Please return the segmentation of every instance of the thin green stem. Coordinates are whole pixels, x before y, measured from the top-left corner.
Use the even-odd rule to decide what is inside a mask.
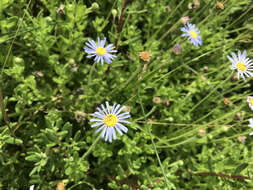
[[[18,25],[18,27],[15,33],[14,37],[10,46],[6,57],[3,65],[1,71],[1,76],[2,76],[4,68],[7,62],[10,55],[11,50],[15,40],[17,36],[23,21],[25,14],[25,12],[22,17],[21,21]],[[28,9],[29,6],[31,2],[31,0],[30,0],[28,4],[27,5],[26,9]]]
[[[99,141],[100,140],[100,136],[99,134],[93,143],[85,153],[82,157],[82,159],[85,159],[91,152],[96,145]]]
[[[94,62],[91,69],[89,73],[88,84],[89,86],[92,78],[92,75],[95,69],[96,62]]]
[[[225,80],[214,88],[213,89],[211,92],[200,101],[190,110],[188,111],[186,115],[187,115],[193,111],[195,109],[208,98],[222,85],[226,82],[229,80],[227,79],[231,79],[229,78],[233,75],[233,71],[232,74],[229,75],[226,80]]]
[[[167,177],[165,173],[165,171],[163,167],[158,153],[157,150],[155,143],[153,139],[152,134],[150,128],[151,126],[152,128],[152,124],[149,126],[147,125],[148,132],[153,146],[154,150],[156,154],[156,156],[158,160],[159,164],[163,174],[167,187],[169,190],[169,185]],[[146,116],[143,106],[142,101],[139,94],[139,88],[138,91],[138,95],[140,102],[141,108],[146,122],[147,120]]]

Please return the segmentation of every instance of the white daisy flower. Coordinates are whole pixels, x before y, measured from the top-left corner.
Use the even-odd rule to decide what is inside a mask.
[[[110,54],[118,51],[116,49],[115,51],[115,46],[112,44],[110,44],[105,47],[104,47],[106,42],[106,38],[105,37],[103,41],[102,39],[101,42],[99,37],[97,43],[93,40],[88,40],[88,42],[84,43],[89,47],[85,47],[84,49],[86,53],[91,54],[86,57],[89,58],[90,58],[95,56],[94,61],[95,61],[99,64],[100,60],[101,62],[102,66],[104,62],[104,61],[109,64],[113,61],[112,60],[117,56]]]
[[[114,104],[111,108],[108,102],[106,102],[105,105],[101,104],[101,107],[97,107],[98,111],[92,114],[92,115],[97,118],[94,118],[89,121],[94,122],[96,122],[90,126],[93,127],[91,128],[100,126],[99,127],[95,132],[96,133],[100,132],[102,129],[101,138],[105,138],[105,141],[109,140],[110,143],[113,140],[111,139],[116,140],[116,130],[120,135],[124,135],[123,134],[122,132],[127,133],[128,129],[123,125],[120,123],[129,123],[131,122],[125,120],[126,118],[130,118],[130,116],[129,112],[119,113],[126,107],[119,104],[114,103]]]
[[[253,119],[251,117],[249,120],[249,126],[248,124],[249,127],[253,128]],[[252,132],[248,135],[253,135],[253,132]]]
[[[248,102],[251,109],[252,111],[253,109],[253,96],[248,96],[247,98],[247,102]]]
[[[226,57],[231,61],[232,65],[232,68],[230,69],[234,70],[237,69],[238,73],[238,78],[239,80],[240,76],[245,80],[244,74],[246,77],[250,77],[253,76],[253,73],[251,72],[249,72],[253,70],[253,64],[251,59],[247,58],[246,59],[247,53],[245,49],[242,54],[240,53],[242,52],[238,51],[238,56],[233,52],[231,53],[232,57],[228,56]]]

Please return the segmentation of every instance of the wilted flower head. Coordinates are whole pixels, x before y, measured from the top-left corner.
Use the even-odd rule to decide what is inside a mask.
[[[243,114],[239,112],[240,113],[236,113],[235,118],[241,121],[242,121],[244,117],[243,118]]]
[[[193,3],[189,3],[188,6],[189,9],[194,9],[199,7],[200,5],[199,1],[197,0],[193,0]]]
[[[249,120],[249,126],[248,124],[249,127],[253,128],[253,119],[251,117]],[[252,132],[248,135],[253,135],[253,132]]]
[[[164,99],[162,102],[165,106],[169,106],[170,105],[170,101],[168,99]]]
[[[197,8],[201,5],[200,4],[198,0],[193,0],[194,7]]]
[[[128,129],[123,125],[120,123],[129,123],[131,122],[125,120],[125,119],[130,117],[130,116],[129,112],[120,113],[124,108],[125,110],[125,106],[122,106],[119,104],[114,103],[114,104],[111,108],[108,102],[106,102],[105,105],[101,104],[101,107],[97,107],[98,111],[92,114],[92,115],[97,118],[94,118],[89,121],[94,122],[96,122],[90,126],[93,127],[91,128],[99,126],[95,133],[97,133],[102,130],[101,137],[101,138],[105,138],[105,141],[109,140],[110,143],[113,140],[111,139],[116,140],[116,131],[121,135],[123,135],[122,131],[127,134]]]
[[[131,109],[130,106],[125,106],[125,109],[122,111],[129,112],[130,112]]]
[[[118,52],[113,48],[115,48],[113,44],[110,44],[105,47],[104,47],[106,42],[106,38],[105,37],[103,41],[102,39],[101,42],[99,37],[97,43],[93,40],[88,40],[88,42],[84,43],[89,47],[85,47],[84,49],[86,53],[91,54],[86,57],[89,58],[96,56],[95,57],[94,61],[95,61],[99,64],[100,60],[101,62],[102,66],[104,62],[104,61],[109,64],[113,61],[112,60],[117,56],[110,54],[116,52]]]
[[[86,115],[85,113],[80,111],[76,111],[75,114],[75,118],[78,123],[84,123]]]
[[[224,104],[228,105],[229,103],[230,105],[230,99],[228,98],[224,98],[223,100]]]
[[[180,44],[176,44],[173,48],[174,49],[172,49],[175,54],[177,55],[181,53],[181,45]]]
[[[170,12],[171,10],[170,6],[166,6],[167,10],[167,12]]]
[[[216,5],[217,7],[223,10],[224,8],[224,6],[222,2],[217,2]]]
[[[240,78],[240,76],[245,80],[244,74],[246,77],[250,77],[253,76],[253,73],[251,72],[249,72],[253,70],[253,66],[252,60],[251,60],[245,56],[247,56],[247,53],[245,49],[242,55],[240,51],[238,51],[238,56],[233,52],[231,53],[232,57],[228,56],[226,57],[231,61],[232,65],[232,68],[230,69],[234,70],[237,69],[238,73],[238,78]]]
[[[161,98],[155,96],[154,98],[153,96],[153,102],[158,104],[161,103]]]
[[[187,23],[187,25],[185,25],[185,26],[181,28],[181,31],[185,33],[181,35],[184,36],[188,37],[188,40],[197,47],[202,44],[202,40],[199,34],[200,32],[199,33],[198,29],[195,24]]]
[[[61,182],[57,184],[57,190],[64,190],[65,188],[64,183]]]
[[[140,52],[139,55],[142,60],[146,62],[149,62],[151,57],[151,54],[149,52],[143,51],[144,52]]]
[[[247,98],[247,102],[248,102],[251,109],[252,111],[253,109],[253,96],[248,96]]]
[[[205,136],[206,134],[206,130],[204,129],[200,129],[198,132],[199,136]]]
[[[61,4],[57,9],[57,13],[60,14],[65,14],[64,8],[65,10],[65,5]]]
[[[203,72],[208,72],[209,68],[208,66],[205,66],[202,68]]]
[[[244,143],[246,139],[246,136],[239,136],[238,139],[239,142]]]
[[[182,17],[181,20],[182,23],[185,24],[190,20],[190,17],[188,16],[184,16],[186,17]]]

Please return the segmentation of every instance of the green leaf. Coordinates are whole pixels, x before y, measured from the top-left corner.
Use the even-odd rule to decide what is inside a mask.
[[[243,170],[247,168],[248,164],[249,163],[244,163],[242,164],[241,164],[235,169],[234,174],[240,174]]]

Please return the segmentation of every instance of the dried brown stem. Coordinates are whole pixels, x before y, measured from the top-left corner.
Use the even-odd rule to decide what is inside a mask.
[[[5,110],[4,105],[2,91],[1,87],[0,90],[0,104],[1,110],[4,120],[8,127],[10,133],[14,138],[15,136],[15,135],[12,130],[10,126],[10,121],[8,116]]]
[[[118,43],[121,30],[121,26],[123,21],[124,11],[127,5],[128,0],[124,0],[124,3],[122,8],[121,11],[120,19],[118,23],[117,30],[117,37],[114,44],[115,45],[115,49],[119,48],[118,47]],[[107,68],[106,73],[109,73],[110,71],[110,64]]]

